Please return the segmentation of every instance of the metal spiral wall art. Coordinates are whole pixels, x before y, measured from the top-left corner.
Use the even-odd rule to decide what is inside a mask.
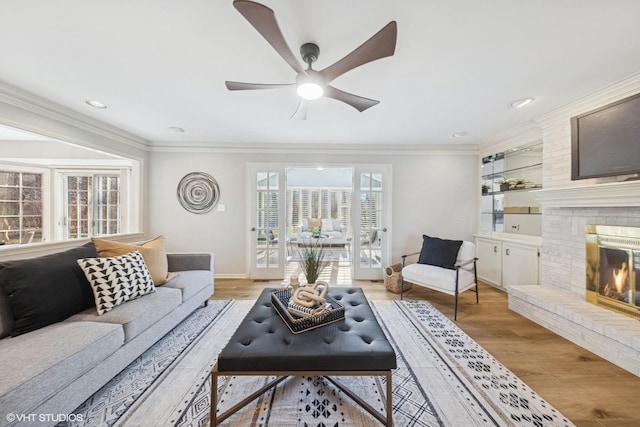
[[[209,212],[215,207],[219,200],[220,196],[220,190],[217,181],[211,175],[201,172],[195,172],[185,175],[180,181],[177,188],[177,197],[179,202],[184,209],[192,213],[201,214]]]

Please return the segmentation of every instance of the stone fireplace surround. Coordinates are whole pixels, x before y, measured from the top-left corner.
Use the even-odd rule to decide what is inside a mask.
[[[543,142],[543,189],[537,192],[542,209],[542,242],[540,262],[540,285],[512,287],[508,289],[510,308],[537,323],[640,377],[640,321],[586,302],[586,249],[585,226],[589,224],[640,227],[640,181],[617,182],[623,178],[612,177],[571,181],[571,117],[584,113],[640,92],[640,72],[537,118],[535,124]]]
[[[509,308],[554,332],[640,377],[640,321],[586,302],[585,276],[586,272],[586,254],[585,225],[593,224],[640,227],[640,181],[609,183],[580,187],[558,188],[540,191],[538,197],[543,207],[543,225],[541,259],[541,278],[539,286],[509,287]]]

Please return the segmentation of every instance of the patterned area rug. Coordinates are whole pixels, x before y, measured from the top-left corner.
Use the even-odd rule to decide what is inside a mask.
[[[370,303],[397,354],[398,368],[393,373],[393,417],[395,426],[574,426],[570,422],[426,301],[378,301]],[[210,405],[210,379],[208,373],[215,363],[215,358],[251,306],[251,301],[230,301],[201,309],[183,323],[188,331],[199,329],[185,326],[194,318],[210,317],[210,323],[182,351],[166,369],[151,369],[141,372],[140,366],[155,365],[157,359],[171,359],[162,355],[161,347],[173,347],[175,337],[168,343],[163,339],[129,368],[86,403],[84,413],[92,414],[86,425],[144,425],[191,426],[207,425]],[[290,377],[224,422],[224,426],[312,426],[316,427],[369,426],[380,424],[323,377]],[[221,398],[219,410],[224,411],[271,379],[258,377],[221,377],[218,391]],[[383,411],[385,386],[383,377],[340,377],[341,381],[376,408]],[[181,369],[180,365],[190,365],[189,358],[198,359],[197,368]]]

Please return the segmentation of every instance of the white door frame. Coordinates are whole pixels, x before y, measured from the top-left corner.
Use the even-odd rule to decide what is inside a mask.
[[[286,261],[285,252],[286,247],[285,234],[285,200],[286,196],[285,179],[285,166],[281,163],[247,163],[247,198],[246,239],[248,251],[247,258],[247,271],[250,279],[265,280],[276,280],[284,278]],[[260,226],[257,216],[258,209],[257,202],[257,174],[263,172],[278,173],[277,198],[278,202],[277,211],[277,226],[270,224]],[[270,228],[278,238],[276,243],[264,241],[265,234]],[[269,261],[258,268],[258,250],[263,252]],[[258,245],[262,245],[266,247],[259,248]],[[275,262],[271,263],[272,258]]]
[[[392,237],[391,229],[392,219],[391,198],[392,164],[360,164],[354,166],[353,190],[354,204],[352,222],[354,230],[353,242],[352,275],[353,280],[382,280],[384,267],[389,265]],[[363,262],[360,254],[371,255],[373,250],[362,243],[360,237],[364,229],[361,222],[361,194],[362,196],[360,178],[363,173],[373,173],[380,174],[382,178],[380,211],[381,217],[376,229],[379,242],[379,260],[376,255],[376,262],[372,263],[370,258],[365,257]]]

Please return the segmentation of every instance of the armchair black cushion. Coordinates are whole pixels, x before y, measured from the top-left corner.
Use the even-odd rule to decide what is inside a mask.
[[[455,269],[454,264],[456,263],[458,254],[462,241],[458,240],[449,240],[423,235],[423,242],[421,251],[419,256],[418,263],[423,264],[437,266],[449,269]]]

